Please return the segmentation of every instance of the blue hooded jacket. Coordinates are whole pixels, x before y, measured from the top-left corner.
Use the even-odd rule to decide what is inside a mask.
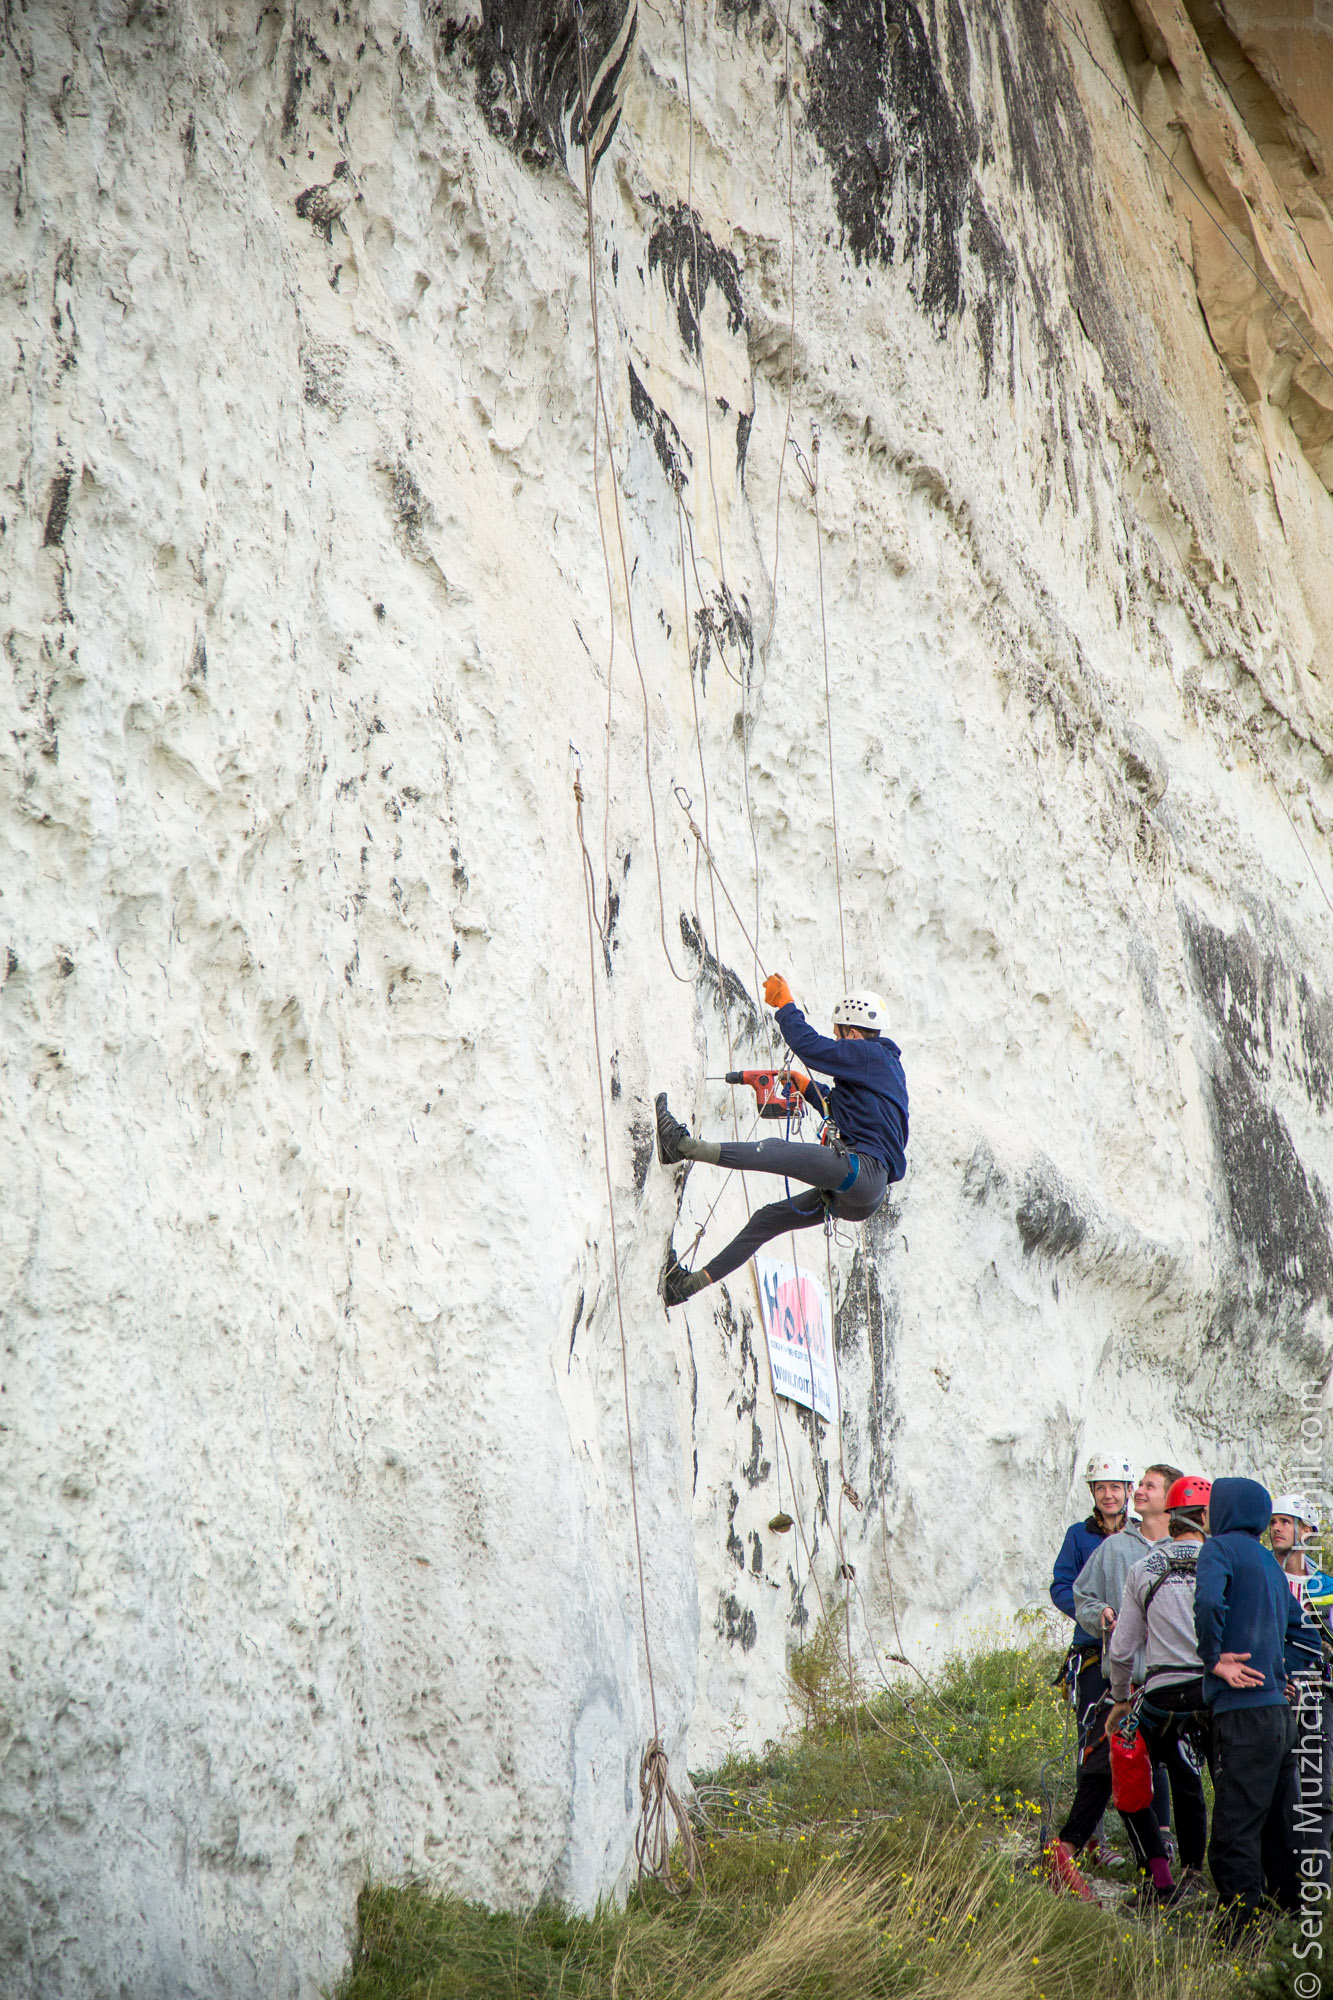
[[[1207,1670],[1204,1675],[1204,1700],[1216,1712],[1285,1704],[1285,1682],[1295,1674],[1309,1671],[1318,1658],[1318,1639],[1276,1558],[1258,1541],[1272,1517],[1271,1496],[1259,1482],[1242,1478],[1223,1478],[1213,1482],[1209,1502],[1210,1535],[1200,1551],[1197,1564],[1194,1614],[1199,1653],[1206,1670],[1214,1666],[1221,1652],[1250,1653],[1249,1666],[1264,1673],[1264,1685],[1237,1690]]]
[[[1054,1565],[1049,1595],[1056,1608],[1075,1621],[1070,1645],[1077,1647],[1101,1649],[1101,1637],[1088,1634],[1077,1620],[1073,1585],[1089,1557],[1106,1537],[1105,1532],[1097,1524],[1095,1514],[1090,1514],[1085,1520],[1072,1524],[1067,1531]]]
[[[792,1002],[777,1009],[775,1018],[788,1047],[812,1068],[834,1078],[834,1088],[826,1093],[816,1087],[808,1094],[813,1102],[822,1103],[850,1150],[882,1162],[890,1182],[901,1180],[905,1173],[905,1152],[908,1136],[908,1094],[898,1046],[888,1039],[842,1041],[824,1037],[810,1027],[800,1009]]]

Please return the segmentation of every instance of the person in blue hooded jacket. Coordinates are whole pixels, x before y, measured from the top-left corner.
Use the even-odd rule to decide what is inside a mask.
[[[822,1222],[827,1214],[852,1222],[864,1221],[882,1205],[888,1185],[903,1178],[908,1134],[908,1097],[900,1049],[882,1033],[888,1012],[880,995],[867,991],[847,995],[834,1010],[834,1039],[824,1037],[809,1025],[781,974],[766,979],[764,993],[788,1047],[814,1069],[835,1080],[828,1092],[798,1072],[791,1073],[800,1092],[826,1119],[824,1144],[773,1139],[756,1142],[713,1142],[695,1138],[670,1112],[664,1092],[655,1099],[658,1153],[663,1166],[692,1160],[729,1169],[773,1174],[805,1184],[803,1191],[758,1209],[732,1242],[710,1256],[704,1267],[692,1272],[673,1261],[665,1272],[661,1288],[667,1306],[679,1304],[742,1266],[768,1239]]]
[[[1241,1477],[1214,1480],[1209,1501],[1209,1538],[1198,1556],[1194,1610],[1199,1655],[1204,1665],[1203,1694],[1211,1716],[1210,1762],[1215,1796],[1209,1863],[1221,1904],[1224,1927],[1233,1934],[1258,1914],[1265,1891],[1289,1912],[1301,1908],[1295,1833],[1295,1811],[1298,1792],[1295,1756],[1296,1718],[1288,1699],[1288,1683],[1308,1669],[1319,1648],[1317,1637],[1275,1557],[1259,1542],[1273,1512],[1270,1494],[1259,1482]]]

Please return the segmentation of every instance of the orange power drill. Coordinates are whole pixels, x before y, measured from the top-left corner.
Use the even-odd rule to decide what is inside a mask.
[[[755,1092],[759,1118],[768,1120],[783,1119],[796,1115],[803,1104],[803,1097],[791,1079],[791,1072],[786,1069],[748,1069],[726,1073],[721,1079],[732,1085],[742,1084],[750,1086]]]

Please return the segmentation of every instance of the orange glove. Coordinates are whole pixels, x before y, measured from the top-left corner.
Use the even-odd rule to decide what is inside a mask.
[[[788,1073],[791,1081],[803,1096],[810,1086],[810,1077],[796,1068],[791,1068]]]
[[[793,998],[790,988],[782,975],[774,974],[767,977],[764,983],[764,999],[770,1007],[776,1008],[792,1003]]]

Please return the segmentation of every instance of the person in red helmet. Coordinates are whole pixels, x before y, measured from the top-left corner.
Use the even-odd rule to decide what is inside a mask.
[[[1171,1904],[1201,1882],[1206,1849],[1206,1807],[1201,1775],[1202,1747],[1197,1719],[1206,1714],[1194,1622],[1195,1568],[1205,1537],[1210,1481],[1188,1474],[1175,1480],[1167,1492],[1168,1535],[1132,1568],[1126,1580],[1108,1650],[1113,1703],[1107,1726],[1112,1730],[1134,1705],[1154,1767],[1165,1767],[1169,1778],[1183,1878],[1176,1884],[1154,1812],[1144,1812],[1136,1828],[1148,1865],[1147,1901]],[[1139,1656],[1144,1664],[1137,1703],[1131,1702],[1131,1677]]]

